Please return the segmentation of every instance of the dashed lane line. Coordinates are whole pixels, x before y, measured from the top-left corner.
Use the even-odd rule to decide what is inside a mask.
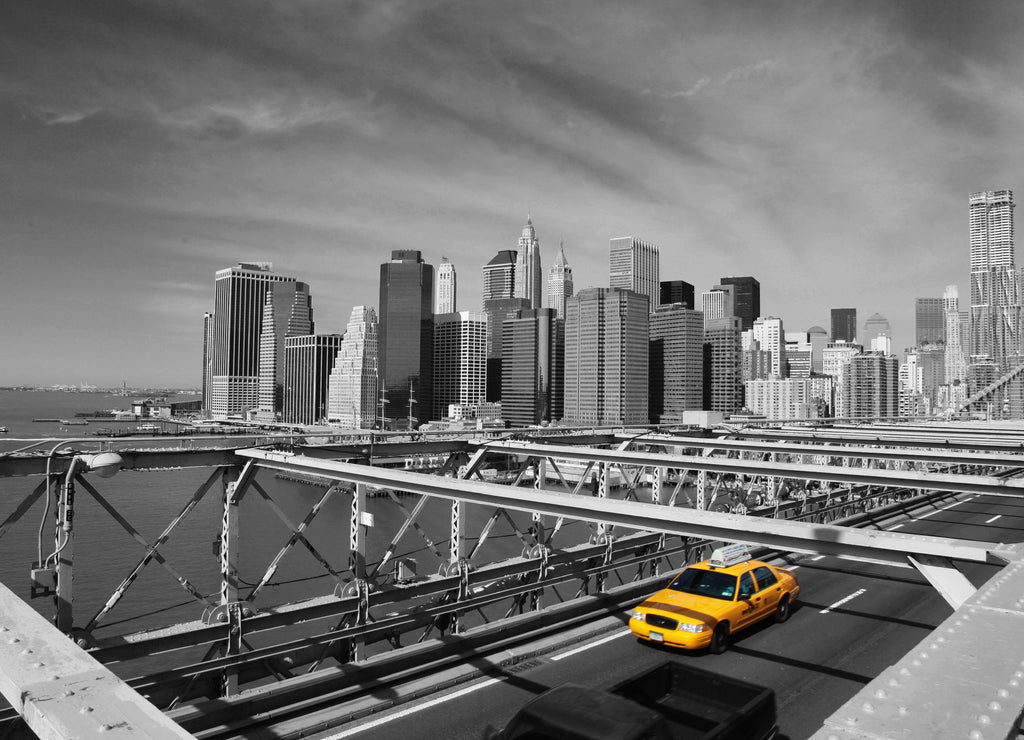
[[[866,592],[863,588],[836,602],[819,612],[821,614],[825,614],[854,599]]]
[[[985,524],[989,524],[1001,518],[1002,515],[996,515],[990,518],[991,519],[986,520]]]

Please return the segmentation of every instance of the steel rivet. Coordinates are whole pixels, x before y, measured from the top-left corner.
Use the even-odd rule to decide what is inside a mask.
[[[94,709],[90,706],[84,706],[78,711],[83,714],[92,712],[93,710]]]
[[[869,702],[864,702],[862,705],[862,709],[865,713],[874,714],[874,709],[873,705]]]
[[[988,706],[990,710],[995,711],[1001,711],[1001,704],[996,701],[991,701]]]
[[[20,639],[18,638],[12,638],[8,641],[10,645],[11,644],[15,644],[20,643]]]
[[[978,717],[978,721],[980,724],[987,725],[991,724],[991,720],[989,716],[983,714]]]

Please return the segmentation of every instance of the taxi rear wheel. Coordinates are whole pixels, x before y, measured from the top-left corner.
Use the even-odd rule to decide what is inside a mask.
[[[791,604],[789,595],[787,594],[782,597],[779,601],[775,615],[775,622],[780,623],[784,622],[789,618],[791,609]]]
[[[727,622],[720,622],[715,628],[712,635],[710,646],[710,651],[715,654],[721,654],[725,652],[728,645],[730,630]]]

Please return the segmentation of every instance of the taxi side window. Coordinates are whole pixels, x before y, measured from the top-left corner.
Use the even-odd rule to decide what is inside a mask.
[[[754,582],[749,572],[746,572],[741,575],[739,585],[739,598],[743,599],[751,597],[755,592],[755,587]]]
[[[759,586],[762,590],[776,584],[778,581],[774,573],[767,566],[760,566],[753,571],[755,577]]]

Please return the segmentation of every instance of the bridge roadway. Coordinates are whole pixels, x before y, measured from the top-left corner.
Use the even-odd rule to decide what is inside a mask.
[[[492,670],[482,679],[324,733],[321,738],[380,740],[399,738],[450,738],[454,740],[481,740],[489,727],[501,727],[525,702],[547,689],[568,681],[604,688],[666,660],[686,662],[772,687],[776,691],[781,736],[795,740],[813,736],[828,737],[822,723],[865,685],[906,654],[952,613],[948,604],[918,573],[910,570],[845,561],[823,556],[800,556],[792,561],[804,590],[799,605],[785,625],[766,624],[739,635],[724,655],[689,654],[639,643],[630,636],[622,613],[611,630],[585,643],[508,668]],[[887,524],[885,528],[910,533],[986,541],[1024,542],[1024,500],[969,494],[942,508],[926,508]],[[995,566],[971,563],[961,567],[977,587],[999,570]]]

